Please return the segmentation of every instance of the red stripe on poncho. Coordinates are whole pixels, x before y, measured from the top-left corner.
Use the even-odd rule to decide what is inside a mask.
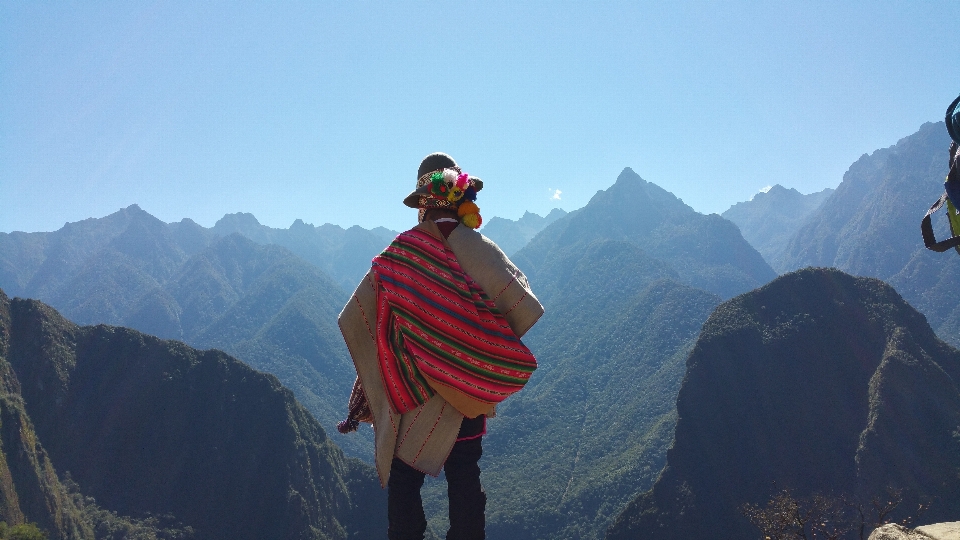
[[[434,394],[427,377],[481,402],[495,404],[521,389],[536,368],[536,359],[516,335],[490,298],[462,269],[454,253],[438,238],[423,230],[414,229],[399,235],[387,249],[372,261],[377,288],[377,322],[376,337],[381,376],[393,410],[402,414],[426,402]]]

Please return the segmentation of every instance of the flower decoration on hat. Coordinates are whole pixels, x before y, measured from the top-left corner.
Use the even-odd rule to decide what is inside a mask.
[[[430,194],[436,198],[445,199],[449,202],[455,204],[459,202],[466,194],[470,187],[470,182],[469,175],[454,169],[443,169],[445,170],[433,172],[430,176]]]
[[[482,219],[479,214],[479,209],[475,203],[477,196],[477,190],[476,186],[468,174],[461,171],[457,168],[445,168],[428,174],[421,178],[422,185],[429,185],[428,190],[429,196],[421,198],[421,207],[450,207],[458,210],[458,214],[463,224],[474,229],[480,226]]]

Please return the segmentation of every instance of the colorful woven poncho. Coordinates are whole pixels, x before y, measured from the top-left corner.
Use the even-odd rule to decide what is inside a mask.
[[[506,320],[483,290],[463,271],[455,255],[439,238],[418,227],[399,235],[387,249],[372,261],[377,288],[377,319],[376,338],[381,376],[392,407],[398,413],[407,412],[426,402],[436,391],[470,418],[483,413],[523,387],[536,368],[536,359],[510,328]]]

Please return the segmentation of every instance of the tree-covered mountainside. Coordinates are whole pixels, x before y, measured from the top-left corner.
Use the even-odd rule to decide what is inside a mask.
[[[58,536],[65,538],[91,538],[97,524],[81,520],[78,527],[69,519],[86,498],[68,497],[56,477],[68,474],[84,496],[92,496],[108,515],[170,515],[196,532],[196,538],[320,539],[372,538],[383,534],[385,524],[385,498],[372,468],[355,459],[345,458],[317,422],[273,376],[260,373],[218,350],[202,351],[120,327],[74,325],[50,307],[34,300],[8,299],[0,291],[0,370],[8,399],[0,400],[4,464],[15,463],[0,483],[4,502],[0,519],[17,522],[17,503],[23,520],[35,521],[49,531],[87,526],[87,530]]]
[[[675,399],[684,371],[684,360],[704,321],[719,301],[719,297],[661,277],[662,267],[627,242],[606,241],[592,244],[568,279],[569,290],[555,297],[539,328],[527,339],[543,366],[537,382],[506,403],[491,424],[484,474],[490,501],[488,536],[495,539],[597,538],[631,498],[652,485],[664,463],[676,420]]]
[[[950,142],[944,123],[925,123],[918,132],[902,139],[895,145],[863,156],[848,169],[835,193],[814,214],[789,243],[780,264],[786,271],[808,266],[836,267],[857,275],[865,275],[886,280],[900,271],[923,245],[919,229],[920,220],[927,209],[943,191],[943,181],[948,169],[947,152]]]
[[[948,169],[948,150],[950,142],[944,123],[925,123],[917,133],[904,138],[895,145],[862,157],[849,168],[835,194],[821,206],[790,242],[781,264],[788,269],[810,266],[832,266],[853,274],[879,278],[890,283],[912,305],[922,312],[940,337],[955,346],[960,346],[960,305],[954,300],[960,287],[960,259],[955,252],[935,253],[924,248],[919,228],[920,221],[926,210],[943,193],[943,181]],[[933,217],[939,237],[947,237],[944,210]]]
[[[493,241],[507,254],[511,256],[522,248],[538,233],[553,222],[567,214],[563,209],[555,208],[545,217],[526,211],[523,216],[516,221],[504,218],[494,217],[485,222],[482,229],[482,233]]]
[[[93,538],[91,531],[85,525],[69,494],[60,481],[25,409],[24,401],[20,393],[20,382],[7,360],[10,352],[11,318],[8,299],[0,289],[0,519],[10,525],[18,525],[33,522],[46,531],[51,539],[70,539]]]
[[[556,247],[543,258],[523,264],[547,312],[524,339],[538,358],[539,368],[525,389],[499,407],[497,417],[489,421],[489,433],[484,442],[483,481],[488,494],[487,535],[491,540],[600,538],[609,522],[635,495],[650,487],[664,463],[675,421],[675,398],[683,376],[684,360],[703,322],[721,298],[681,283],[677,270],[625,239],[601,237]],[[443,481],[431,484],[428,505],[435,530],[443,531]],[[562,219],[541,233],[561,224]]]
[[[54,233],[0,233],[0,288],[10,283],[17,296],[37,297],[61,311],[67,318],[81,324],[110,324],[127,326],[159,337],[181,340],[200,348],[218,347],[257,368],[275,374],[320,421],[349,455],[370,459],[372,452],[372,433],[369,429],[345,438],[332,428],[340,420],[355,374],[336,324],[336,318],[348,294],[320,269],[278,245],[261,245],[237,233],[222,237],[187,220],[167,225],[133,205],[107,217],[69,224]]]
[[[611,187],[596,194],[584,208],[570,213],[544,229],[524,248],[513,259],[538,282],[540,278],[539,266],[556,267],[549,262],[561,250],[577,246],[584,246],[598,239],[623,240],[635,244],[651,256],[668,264],[677,274],[682,282],[728,298],[759,286],[774,278],[776,274],[757,251],[742,237],[736,225],[718,215],[704,215],[695,211],[672,194],[642,179],[631,168],[625,168]]]
[[[748,538],[759,536],[740,511],[741,504],[762,504],[784,487],[801,497],[818,492],[868,502],[889,487],[903,489],[904,500],[894,517],[915,512],[919,503],[933,503],[923,518],[931,522],[954,519],[960,512],[960,353],[937,338],[923,317],[886,284],[876,279],[854,277],[833,269],[807,269],[783,276],[764,287],[721,304],[708,319],[687,361],[687,372],[677,399],[678,418],[673,446],[667,454],[667,465],[652,490],[635,499],[606,534],[609,540],[628,539]]]
[[[828,188],[818,192],[805,195],[792,188],[786,188],[776,183],[767,191],[757,193],[751,200],[735,204],[720,215],[735,223],[739,228],[744,238],[777,270],[781,270],[774,262],[779,261],[789,241],[810,216],[835,190]]]

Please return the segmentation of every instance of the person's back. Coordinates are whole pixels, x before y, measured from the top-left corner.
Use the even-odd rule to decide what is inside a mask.
[[[524,386],[537,363],[520,338],[544,312],[523,275],[495,244],[474,230],[482,223],[475,200],[483,182],[462,172],[447,154],[431,154],[421,163],[417,176],[417,189],[404,199],[405,205],[419,209],[419,225],[401,235],[377,258],[340,315],[339,324],[359,374],[350,399],[348,418],[337,427],[343,433],[355,430],[360,422],[372,422],[375,432],[375,461],[382,485],[388,488],[389,539],[393,540],[422,539],[426,528],[420,493],[425,474],[438,475],[442,468],[446,474],[450,504],[450,539],[484,539],[484,513],[486,498],[481,485],[479,463],[487,417],[495,414],[495,405]]]

